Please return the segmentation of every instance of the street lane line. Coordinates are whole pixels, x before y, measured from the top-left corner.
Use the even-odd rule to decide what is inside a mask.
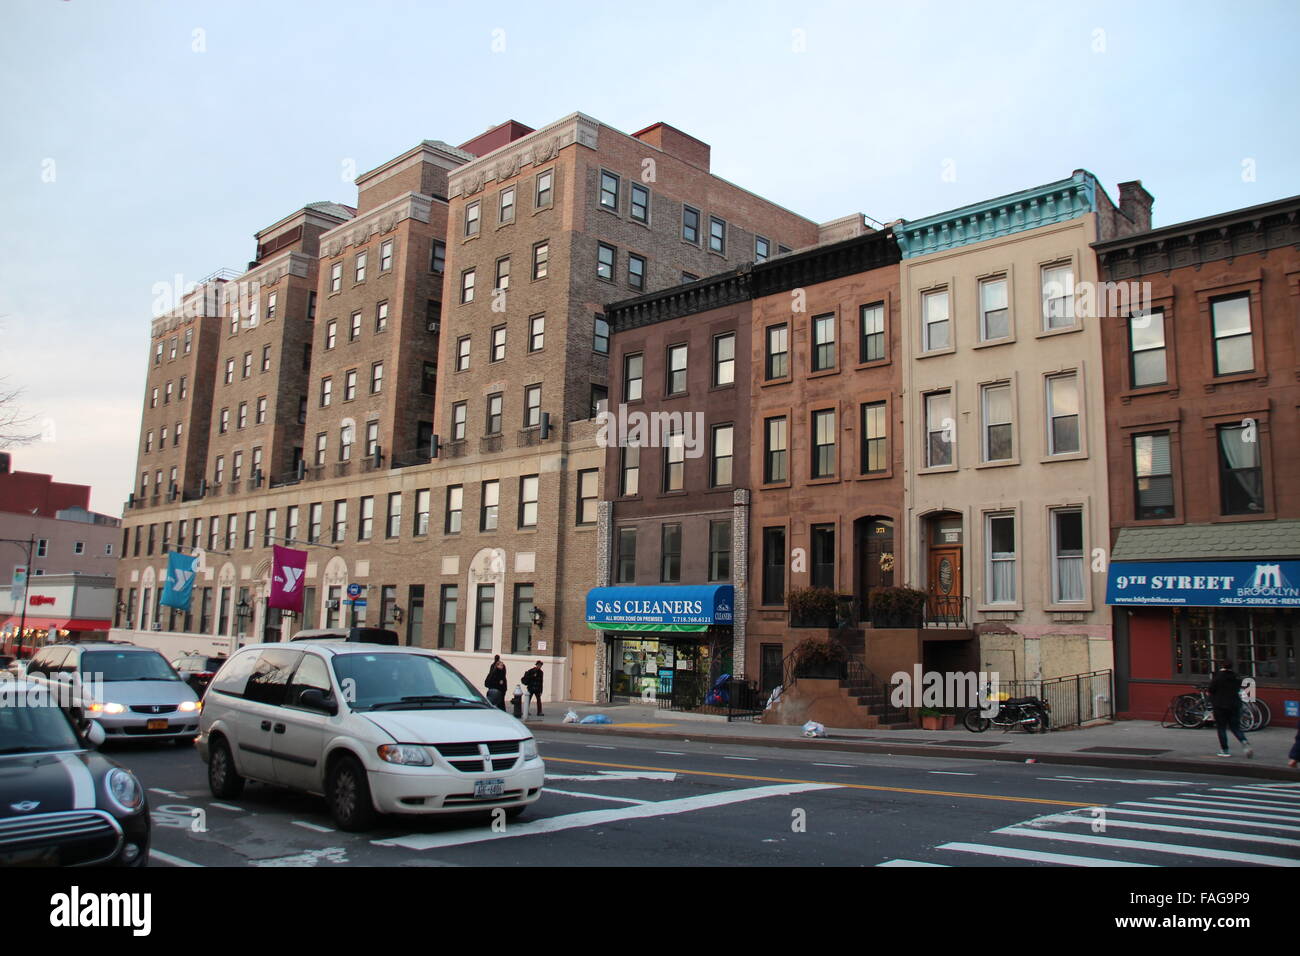
[[[1145,830],[1155,832],[1187,835],[1225,840],[1266,843],[1281,847],[1300,847],[1300,840],[1261,834],[1254,834],[1223,830],[1169,825],[1105,818],[1101,825],[1108,829],[1113,828]],[[1094,825],[1098,819],[1067,814],[1056,814],[1038,818],[1025,825],[1036,827],[1051,823]]]
[[[166,789],[153,787],[154,788],[149,788],[150,792],[161,794],[176,799],[189,799],[187,795],[185,794]]]
[[[751,761],[755,761],[759,758],[751,757],[739,756],[727,755],[723,755],[724,759],[735,760]]]
[[[909,860],[905,859],[895,859],[876,864],[877,867],[930,867],[947,868],[947,865],[943,864]]]
[[[964,772],[942,771],[932,771],[926,771],[931,774],[950,775],[977,775],[973,772]]]
[[[304,821],[291,821],[293,825],[299,826],[299,827],[317,832],[326,833],[337,832],[332,828]]]
[[[156,849],[150,848],[150,858],[177,867],[189,867],[202,868],[206,865],[189,861],[172,855]]]
[[[1196,786],[1195,782],[1187,781],[1171,781],[1136,779],[1085,777],[1064,775],[1053,777],[1040,777],[1036,779],[1050,781],[1115,783],[1134,784],[1153,786]]]
[[[645,800],[597,794],[561,790],[546,786],[543,791],[544,795],[550,794],[561,795],[634,805],[643,805],[653,802]]]
[[[1202,798],[1176,797],[1161,798],[1170,802],[1195,804],[1216,807],[1221,806],[1270,812],[1292,817],[1300,818],[1300,808],[1293,808],[1265,802],[1242,799],[1235,799],[1206,795]]]
[[[1244,794],[1251,798],[1267,798],[1267,802],[1290,806],[1297,806],[1300,801],[1300,794],[1276,793],[1267,793],[1251,788],[1211,788],[1211,793],[1226,793],[1236,795]]]
[[[510,825],[502,832],[485,828],[455,833],[429,834],[412,834],[402,837],[371,841],[374,845],[419,850],[452,847],[475,843],[599,826],[631,820],[652,818],[720,807],[772,797],[788,796],[813,791],[836,789],[836,784],[788,784],[779,786],[758,787],[648,803],[643,805],[581,812]]]
[[[611,750],[618,749],[612,746],[602,745],[586,745],[588,749],[600,749]]]
[[[1061,854],[1023,849],[971,843],[949,843],[935,847],[940,850],[950,850],[997,857],[1070,866],[1091,867],[1151,867],[1153,864]]]
[[[1203,807],[1196,807],[1150,802],[1126,801],[1118,806],[1132,806],[1156,809],[1176,810],[1186,814],[1216,814],[1254,818],[1266,820],[1295,822],[1295,817],[1258,812],[1239,810],[1225,809],[1219,806]]]
[[[211,802],[209,805],[213,807],[236,812],[244,812],[244,808],[219,802]]]
[[[591,782],[622,781],[631,780],[675,781],[676,774],[668,772],[631,772],[601,771],[595,774],[555,774],[547,773],[544,779],[548,782],[555,780]]]
[[[597,762],[567,758],[548,757],[547,763],[570,763],[582,765],[633,770],[671,771],[677,774],[768,783],[807,784],[817,786],[894,793],[987,800],[1080,808],[1089,808],[1096,805],[1091,803],[1034,797],[933,790],[920,788],[892,787],[877,785],[808,780],[752,775]]]
[[[675,752],[659,751],[655,751],[656,754],[665,755],[675,755],[673,756],[682,755],[686,754],[683,752]]]
[[[820,763],[814,762],[813,765],[818,766],[840,768],[852,768],[853,765],[834,763]]]
[[[1191,816],[1185,813],[1165,813],[1149,811],[1133,810],[1125,808],[1111,806],[1105,808],[1106,817],[1108,821],[1111,814],[1172,819],[1179,819],[1185,822],[1198,822],[1227,824],[1241,826],[1250,826],[1268,829],[1296,832],[1300,832],[1300,826],[1295,826],[1257,821],[1236,819],[1224,817],[1208,816],[1203,817]]]
[[[1300,860],[1288,858],[1187,845],[1181,845],[1076,834],[1047,830],[1038,830],[1028,827],[1012,826],[993,831],[1000,835],[1016,836],[1126,849],[1132,849],[1149,852],[1273,866],[1292,867],[1300,866]]]

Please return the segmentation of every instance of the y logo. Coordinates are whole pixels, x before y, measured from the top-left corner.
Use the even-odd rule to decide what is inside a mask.
[[[184,591],[189,586],[190,582],[194,575],[193,571],[174,569],[173,572],[174,577],[173,590],[178,591]]]
[[[283,590],[287,593],[292,593],[296,588],[304,573],[304,569],[289,567],[282,568],[284,585]]]

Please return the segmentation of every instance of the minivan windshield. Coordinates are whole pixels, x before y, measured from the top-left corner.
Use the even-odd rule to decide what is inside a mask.
[[[437,658],[426,655],[396,652],[345,654],[334,656],[333,668],[344,697],[353,710],[407,710],[456,707],[486,707],[490,706],[465,678],[449,665]]]
[[[87,651],[82,654],[80,668],[82,675],[94,675],[105,682],[181,680],[163,657],[155,651],[130,651]]]

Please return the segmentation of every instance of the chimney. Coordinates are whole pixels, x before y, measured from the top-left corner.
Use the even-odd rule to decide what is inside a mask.
[[[11,457],[9,453],[0,453],[0,475],[5,475],[10,473],[11,467]]]
[[[642,141],[707,172],[710,168],[711,146],[667,124],[659,122],[631,135]]]
[[[1120,212],[1133,224],[1134,231],[1143,232],[1151,230],[1153,197],[1142,185],[1140,180],[1136,180],[1118,184]]]

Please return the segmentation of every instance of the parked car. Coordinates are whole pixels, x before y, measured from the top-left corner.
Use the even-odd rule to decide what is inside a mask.
[[[191,654],[171,661],[171,666],[194,691],[201,698],[212,678],[225,662],[226,655],[210,656]]]
[[[315,641],[319,640],[336,641],[341,640],[356,642],[396,646],[400,644],[399,635],[394,630],[371,627],[349,627],[300,630],[293,636],[292,641]]]
[[[521,721],[490,705],[464,676],[432,650],[336,640],[250,645],[233,654],[210,684],[204,700],[198,751],[207,764],[210,791],[221,800],[237,799],[248,779],[324,796],[337,826],[352,831],[368,829],[378,813],[439,814],[502,808],[513,818],[541,796],[545,770],[534,737]]]
[[[105,732],[95,721],[87,721],[79,732],[69,714],[52,702],[43,685],[23,679],[7,685],[0,695],[0,867],[16,865],[147,865],[151,834],[146,792],[136,777],[92,749],[105,739]]]
[[[183,745],[193,742],[199,730],[199,698],[156,649],[109,642],[48,645],[36,653],[28,667],[27,678],[47,685],[66,684],[69,706],[79,709],[100,724],[109,740],[146,739],[169,739]]]

